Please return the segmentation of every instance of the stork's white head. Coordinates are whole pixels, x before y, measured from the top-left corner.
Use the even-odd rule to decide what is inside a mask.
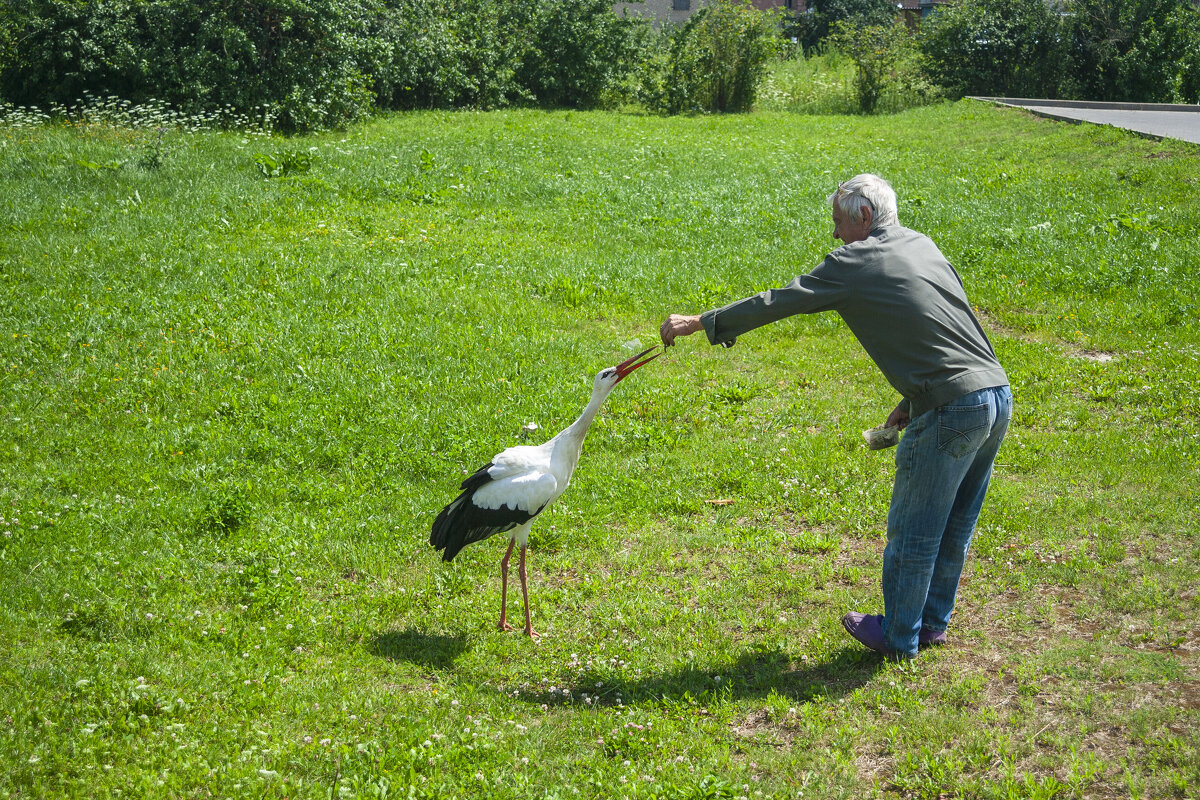
[[[634,371],[661,355],[661,351],[652,355],[647,355],[660,348],[656,345],[614,366],[606,368],[597,373],[594,381],[593,394],[600,393],[606,395],[618,383]]]

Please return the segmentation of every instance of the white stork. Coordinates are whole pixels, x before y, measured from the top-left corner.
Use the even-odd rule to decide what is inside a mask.
[[[544,444],[533,446],[516,446],[505,449],[461,484],[462,493],[440,512],[432,527],[430,544],[442,552],[443,560],[449,562],[465,546],[503,532],[510,532],[510,544],[501,562],[502,590],[499,630],[514,630],[505,618],[509,562],[515,544],[520,546],[519,574],[525,609],[525,633],[532,638],[538,638],[532,627],[527,587],[526,554],[529,532],[534,518],[565,491],[579,459],[587,431],[609,393],[625,377],[662,353],[645,357],[658,347],[648,349],[615,366],[600,371],[595,377],[590,401],[576,421]]]

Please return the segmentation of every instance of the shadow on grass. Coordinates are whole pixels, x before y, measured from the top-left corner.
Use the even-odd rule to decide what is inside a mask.
[[[632,679],[587,670],[571,683],[566,683],[552,692],[540,689],[520,692],[519,697],[526,702],[551,705],[567,705],[590,701],[589,705],[608,706],[653,701],[705,705],[716,699],[735,700],[768,696],[772,691],[795,702],[806,703],[818,697],[839,698],[866,684],[885,665],[882,657],[856,647],[847,647],[836,652],[831,659],[818,663],[794,663],[780,650],[748,652],[726,665],[688,665],[664,674]]]
[[[406,661],[430,668],[441,669],[451,668],[455,659],[468,648],[465,634],[450,635],[426,633],[410,628],[403,631],[393,631],[377,635],[370,641],[369,650],[374,655],[391,660]]]

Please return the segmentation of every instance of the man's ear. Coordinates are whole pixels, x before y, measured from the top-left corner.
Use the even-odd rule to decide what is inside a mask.
[[[864,204],[860,206],[860,212],[861,212],[863,221],[869,229],[873,220],[873,211],[870,205]]]

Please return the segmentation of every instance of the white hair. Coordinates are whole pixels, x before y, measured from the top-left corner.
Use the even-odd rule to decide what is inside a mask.
[[[861,206],[865,204],[872,208],[873,226],[899,225],[896,194],[888,182],[876,175],[865,173],[856,176],[840,184],[835,192],[828,197],[829,203],[837,205],[853,222],[862,222]]]

